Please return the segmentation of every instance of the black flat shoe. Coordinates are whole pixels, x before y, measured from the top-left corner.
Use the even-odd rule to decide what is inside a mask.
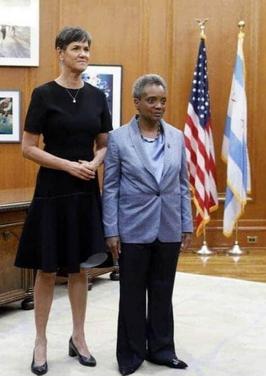
[[[35,365],[34,354],[33,355],[33,359],[31,365],[31,369],[32,373],[33,373],[39,376],[46,374],[48,370],[48,366],[47,361],[42,365],[39,366]]]
[[[188,366],[185,362],[176,358],[175,358],[166,361],[162,364],[165,365],[171,368],[180,369],[186,369]]]
[[[73,342],[72,337],[71,337],[69,341],[69,356],[72,357],[78,356],[79,361],[81,365],[93,367],[96,366],[96,359],[91,355],[88,357],[80,354]]]
[[[159,365],[164,365],[171,368],[178,369],[184,369],[188,367],[188,366],[184,361],[180,360],[177,358],[175,358],[167,360],[156,360],[152,358],[148,357],[146,357],[146,360],[152,363]]]

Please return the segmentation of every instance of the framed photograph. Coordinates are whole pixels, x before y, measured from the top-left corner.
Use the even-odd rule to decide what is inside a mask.
[[[0,0],[0,66],[39,66],[39,0]]]
[[[0,142],[3,143],[20,142],[20,92],[18,91],[4,90],[0,90]]]
[[[104,92],[106,96],[109,109],[112,119],[113,129],[119,128],[121,124],[121,99],[122,77],[122,65],[89,65],[87,69],[83,72],[82,76],[83,80],[100,89]]]

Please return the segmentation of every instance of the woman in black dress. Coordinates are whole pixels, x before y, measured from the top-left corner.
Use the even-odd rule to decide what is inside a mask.
[[[62,268],[69,273],[69,297],[72,309],[73,331],[69,343],[69,356],[78,356],[80,363],[87,366],[95,366],[96,362],[87,347],[84,332],[87,290],[87,280],[86,267],[92,267],[101,264],[106,258],[101,215],[100,195],[96,170],[103,161],[106,150],[107,134],[111,129],[111,119],[104,93],[81,79],[82,72],[87,68],[90,55],[91,36],[81,28],[66,27],[58,34],[55,44],[61,65],[61,72],[58,78],[34,89],[26,118],[22,144],[23,156],[40,165],[34,196],[22,234],[15,263],[17,267],[36,269],[37,273],[34,290],[36,337],[31,370],[38,375],[47,373],[47,349],[46,328],[53,297],[56,272]],[[40,134],[43,138],[44,148],[39,147]]]

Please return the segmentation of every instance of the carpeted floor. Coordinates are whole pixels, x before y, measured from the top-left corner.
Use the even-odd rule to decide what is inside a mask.
[[[266,376],[266,284],[226,278],[222,278],[182,273],[177,273],[174,293],[175,333],[177,355],[189,364],[189,368],[183,372],[145,362],[134,375],[139,376],[244,376]],[[86,326],[89,348],[97,360],[97,365],[94,369],[82,366],[76,360],[67,356],[68,342],[71,331],[71,318],[66,286],[57,286],[48,328],[48,358],[49,370],[48,375],[52,376],[115,376],[119,375],[115,358],[116,326],[118,299],[118,283],[109,280],[108,274],[97,279],[89,296]],[[34,337],[33,322],[33,311],[24,311],[20,309],[20,303],[14,303],[0,308],[0,375],[8,376],[12,375],[19,376],[31,375],[29,367],[31,362]]]

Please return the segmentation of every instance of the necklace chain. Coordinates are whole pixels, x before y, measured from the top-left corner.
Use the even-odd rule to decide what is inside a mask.
[[[150,143],[151,142],[154,141],[158,139],[162,131],[161,130],[161,125],[159,124],[156,131],[156,135],[152,137],[148,136],[144,136],[141,129],[139,121],[138,120],[138,125],[141,136],[144,139],[151,139]]]
[[[72,99],[72,102],[75,103],[77,102],[76,99],[80,89],[81,88],[77,89],[76,95],[75,93],[74,97],[69,90],[70,89],[65,88],[67,92]]]

